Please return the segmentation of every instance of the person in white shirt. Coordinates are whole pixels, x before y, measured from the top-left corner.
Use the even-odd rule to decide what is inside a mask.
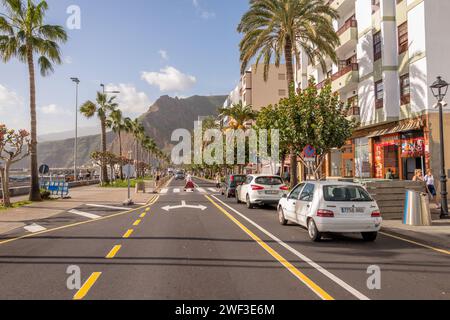
[[[424,178],[424,182],[425,181],[427,186],[427,190],[432,200],[434,200],[439,209],[440,208],[440,204],[437,200],[437,193],[435,185],[435,180],[431,169],[430,168],[427,172],[427,174]]]

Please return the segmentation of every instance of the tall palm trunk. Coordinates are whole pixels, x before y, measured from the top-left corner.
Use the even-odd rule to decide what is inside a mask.
[[[293,57],[292,52],[293,48],[292,44],[292,40],[288,35],[286,38],[285,50],[285,54],[287,74],[287,80],[288,88],[290,95],[295,93],[294,73],[293,64]],[[297,155],[294,148],[292,147],[290,152],[291,182],[291,187],[295,187],[298,184]]]
[[[29,73],[30,97],[30,102],[31,134],[30,157],[30,168],[31,178],[30,193],[29,197],[30,201],[41,201],[38,170],[37,147],[37,127],[36,104],[35,74],[32,47],[30,43],[27,46],[27,58]]]
[[[103,155],[105,155],[107,151],[106,132],[106,119],[103,117],[101,117],[101,130],[102,134],[101,139],[102,149]],[[108,184],[109,182],[108,174],[107,169],[107,165],[105,159],[102,159],[101,167],[102,169],[102,182]]]
[[[118,132],[119,144],[119,149],[120,159],[122,159],[123,155],[122,144],[121,133],[120,129]],[[120,179],[123,180],[124,180],[123,167],[123,165],[120,161]]]

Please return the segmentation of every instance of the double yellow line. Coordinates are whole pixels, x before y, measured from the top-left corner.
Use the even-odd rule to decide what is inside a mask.
[[[209,196],[205,195],[206,198],[221,212],[229,219],[233,222],[267,252],[288,270],[292,274],[305,285],[310,289],[319,297],[323,300],[334,300],[334,298],[313,281],[287,260],[271,247],[263,241],[263,240],[250,230],[226,210],[211,198]]]

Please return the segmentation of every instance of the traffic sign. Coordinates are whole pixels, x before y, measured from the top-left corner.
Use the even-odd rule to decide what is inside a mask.
[[[305,158],[315,158],[316,156],[316,150],[313,146],[309,145],[308,145],[304,148],[303,153]]]
[[[50,170],[49,166],[45,164],[44,164],[40,166],[39,169],[39,173],[43,175],[48,174]]]
[[[132,178],[130,177],[134,176],[135,171],[135,167],[133,165],[129,164],[128,164],[123,167],[123,169],[124,173],[127,178]]]

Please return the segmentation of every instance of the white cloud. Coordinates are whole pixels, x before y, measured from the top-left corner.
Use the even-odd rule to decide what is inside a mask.
[[[43,106],[39,108],[39,111],[46,115],[57,115],[68,114],[68,112],[62,109],[55,104],[51,104],[49,105]]]
[[[141,78],[146,81],[150,85],[159,87],[160,91],[167,92],[173,91],[177,92],[181,92],[186,91],[193,87],[197,81],[195,77],[190,75],[184,74],[175,68],[170,66],[160,70],[160,72],[142,72]]]
[[[196,9],[198,13],[202,18],[206,20],[215,18],[216,16],[215,12],[210,11],[206,10],[200,2],[200,0],[193,0],[193,5]]]
[[[119,104],[119,108],[126,114],[139,115],[147,111],[151,105],[151,103],[148,97],[144,92],[140,92],[131,84],[119,84],[117,85],[113,84],[109,84],[107,90],[110,91],[120,91],[120,94],[117,94],[117,100],[116,100]]]
[[[25,107],[24,99],[20,95],[4,86],[0,84],[0,123],[5,124],[10,127],[14,129],[25,128],[25,129],[29,128],[28,118],[29,114]]]
[[[159,50],[159,52],[158,52],[161,57],[163,60],[167,61],[169,60],[169,56],[166,50]]]

